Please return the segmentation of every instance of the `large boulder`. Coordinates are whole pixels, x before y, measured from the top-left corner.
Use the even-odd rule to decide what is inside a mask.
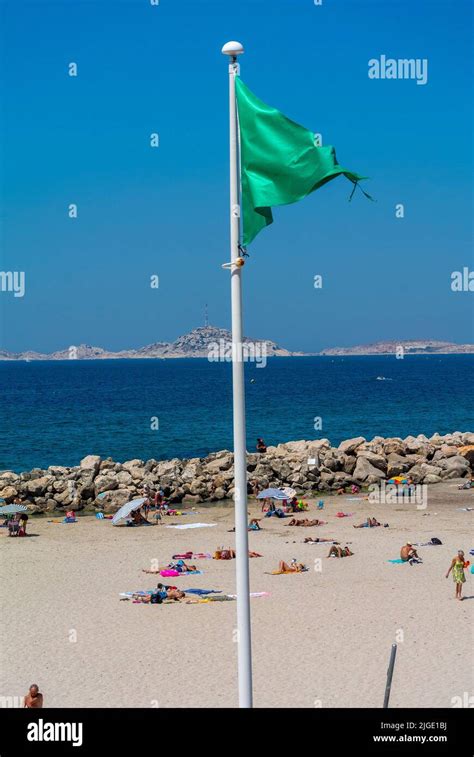
[[[364,444],[367,440],[363,437],[357,437],[341,442],[338,448],[338,450],[346,454],[354,454],[358,447]]]
[[[49,476],[44,476],[31,480],[27,482],[26,488],[29,493],[35,497],[41,496],[45,493],[48,486],[53,481],[53,477]]]
[[[124,489],[117,489],[101,492],[100,496],[95,499],[95,506],[106,513],[114,513],[127,502],[131,500],[132,496],[131,491]]]
[[[379,480],[385,478],[385,473],[376,467],[365,457],[361,456],[357,458],[357,462],[353,472],[352,477],[359,482],[363,482],[374,483]]]
[[[155,472],[158,476],[175,475],[179,472],[179,460],[175,459],[172,460],[159,462],[155,469]],[[126,464],[124,463],[122,467],[126,469]],[[136,467],[135,465],[131,467]]]
[[[143,460],[139,459],[132,459],[134,460],[127,461],[123,463],[122,464],[122,468],[130,471],[130,469],[135,468],[140,468],[144,467],[145,463]]]
[[[389,453],[387,461],[387,478],[391,478],[407,472],[410,467],[410,462],[403,456],[396,453]]]
[[[459,456],[454,456],[444,460],[440,460],[436,463],[442,470],[441,476],[446,479],[457,478],[463,477],[469,473],[470,469],[469,462],[465,457],[458,455]]]
[[[5,471],[0,474],[0,489],[4,485],[11,484],[19,480],[20,476],[12,471]]]
[[[71,507],[74,505],[79,505],[78,498],[74,496],[74,492],[70,489],[66,488],[63,492],[55,493],[53,498],[59,507]]]
[[[385,474],[387,470],[387,460],[383,455],[368,451],[358,452],[358,459],[362,457],[370,462],[374,467],[379,469]]]
[[[458,454],[464,458],[468,461],[471,467],[474,467],[474,443],[472,444],[466,445],[458,448]]]
[[[130,473],[128,471],[124,470],[125,471],[121,471],[116,475],[116,479],[120,485],[128,486],[132,484],[132,477]]]
[[[88,470],[92,470],[95,476],[98,472],[100,467],[101,457],[97,455],[88,455],[82,459],[80,463],[80,468]]]
[[[4,499],[7,504],[11,503],[12,500],[18,496],[18,490],[15,486],[8,485],[0,489],[0,498]]]
[[[399,456],[404,456],[406,451],[405,444],[402,439],[397,438],[387,439],[383,445],[383,450],[385,455],[395,454]]]
[[[116,477],[109,474],[99,474],[96,478],[94,482],[94,490],[96,496],[101,493],[107,491],[113,490],[118,488],[118,482]]]

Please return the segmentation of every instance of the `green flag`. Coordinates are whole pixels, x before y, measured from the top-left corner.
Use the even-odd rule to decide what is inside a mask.
[[[249,245],[261,229],[273,222],[272,206],[288,204],[298,201],[340,174],[345,175],[355,186],[362,177],[341,167],[337,162],[334,148],[330,146],[319,147],[315,145],[314,133],[292,121],[274,108],[267,105],[257,98],[240,79],[236,76],[236,92],[240,134],[243,231],[243,245]]]

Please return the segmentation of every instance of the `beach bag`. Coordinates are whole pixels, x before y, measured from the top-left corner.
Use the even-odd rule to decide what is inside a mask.
[[[442,543],[440,539],[436,537],[432,537],[431,539],[431,543],[434,545],[442,545]]]

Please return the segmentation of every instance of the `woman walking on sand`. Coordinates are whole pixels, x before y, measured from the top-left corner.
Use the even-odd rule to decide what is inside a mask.
[[[467,566],[464,559],[464,552],[459,549],[457,556],[453,558],[452,562],[446,575],[447,579],[451,571],[453,571],[453,579],[455,583],[455,598],[462,601],[462,586],[466,580],[464,571]]]

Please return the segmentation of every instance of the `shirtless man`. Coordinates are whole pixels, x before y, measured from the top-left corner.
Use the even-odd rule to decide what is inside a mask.
[[[400,549],[400,558],[405,562],[421,562],[421,558],[418,555],[416,550],[415,550],[410,542],[406,542],[408,543]]]
[[[39,688],[37,684],[32,684],[29,688],[28,692],[24,699],[24,708],[43,708],[43,695],[39,692]]]

